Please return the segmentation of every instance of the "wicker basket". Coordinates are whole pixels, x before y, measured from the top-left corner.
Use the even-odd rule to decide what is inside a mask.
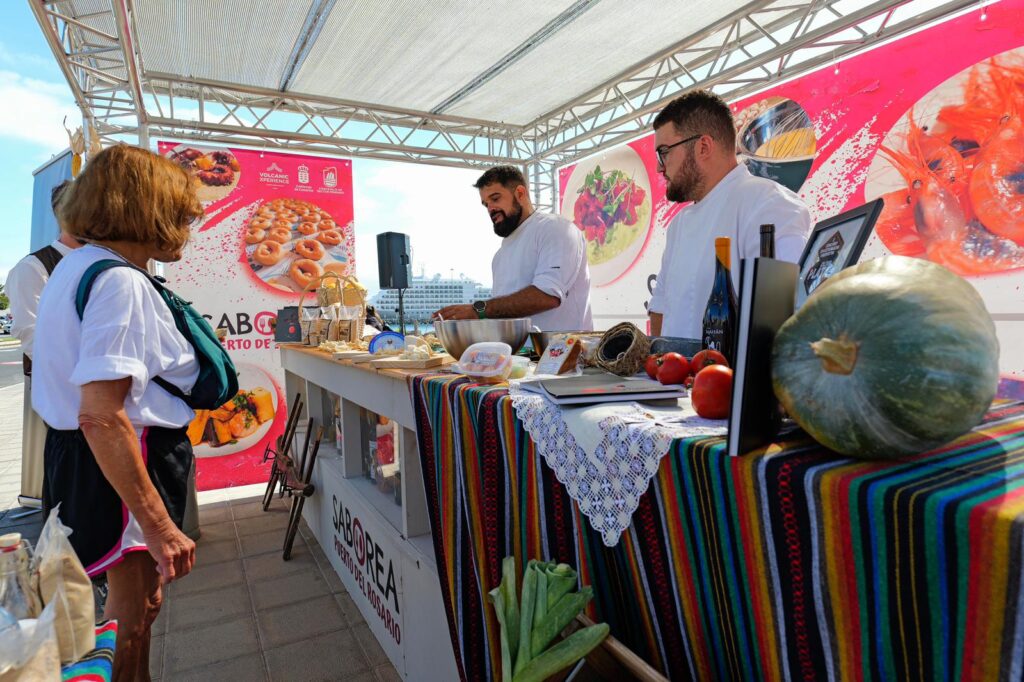
[[[596,364],[607,371],[620,376],[633,376],[641,370],[650,352],[650,342],[646,335],[632,323],[624,322],[609,329],[602,338],[598,347],[596,355]]]
[[[353,276],[342,276],[333,272],[328,272],[316,279],[303,289],[298,304],[300,315],[303,308],[303,302],[307,294],[316,292],[318,306],[324,307],[337,304],[350,308],[358,307],[358,312],[356,318],[351,320],[343,334],[331,333],[334,338],[328,339],[354,343],[362,339],[366,315],[366,290]],[[328,340],[326,333],[320,340]]]

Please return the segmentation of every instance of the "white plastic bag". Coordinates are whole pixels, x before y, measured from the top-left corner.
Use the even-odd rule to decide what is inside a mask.
[[[55,608],[54,623],[62,663],[70,663],[78,660],[95,648],[95,600],[92,583],[68,539],[71,529],[62,524],[58,517],[59,505],[50,514],[40,534],[33,560],[32,581],[44,603]]]
[[[38,619],[26,619],[18,621],[18,625],[7,628],[0,632],[0,682],[45,682],[62,679],[56,633],[54,627],[56,608],[55,603],[50,603],[42,612]]]

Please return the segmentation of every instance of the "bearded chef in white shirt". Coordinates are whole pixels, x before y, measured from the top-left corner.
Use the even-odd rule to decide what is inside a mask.
[[[593,327],[590,300],[590,277],[583,234],[573,223],[559,216],[535,211],[530,200],[525,178],[519,170],[511,166],[500,166],[487,170],[474,185],[479,191],[481,202],[489,213],[495,233],[504,240],[492,260],[492,298],[467,304],[448,306],[434,313],[446,320],[530,317],[533,325],[544,331],[590,331]]]
[[[735,147],[736,135],[733,118],[728,106],[721,98],[707,91],[694,91],[675,98],[653,121],[658,168],[667,182],[666,197],[673,202],[694,202],[678,213],[668,227],[667,240],[657,281],[649,306],[651,334],[700,339],[703,315],[712,286],[715,266],[714,239],[722,236],[731,238],[731,256],[733,283],[738,286],[737,270],[740,259],[759,256],[761,224],[775,224],[776,258],[793,262],[799,260],[811,228],[809,211],[796,194],[774,181],[754,176],[737,160]]]

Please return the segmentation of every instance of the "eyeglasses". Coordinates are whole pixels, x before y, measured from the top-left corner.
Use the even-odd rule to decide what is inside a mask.
[[[655,149],[659,167],[665,168],[665,158],[670,150],[677,146],[700,139],[704,134],[697,134],[670,145],[664,145]]]

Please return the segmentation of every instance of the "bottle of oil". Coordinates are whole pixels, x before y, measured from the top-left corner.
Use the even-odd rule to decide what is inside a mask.
[[[760,257],[775,258],[775,224],[762,224],[760,227]]]
[[[730,366],[734,366],[736,333],[738,321],[738,310],[737,299],[730,275],[731,241],[728,237],[720,237],[715,240],[716,263],[713,284],[703,319],[702,348],[717,350],[723,354]]]

